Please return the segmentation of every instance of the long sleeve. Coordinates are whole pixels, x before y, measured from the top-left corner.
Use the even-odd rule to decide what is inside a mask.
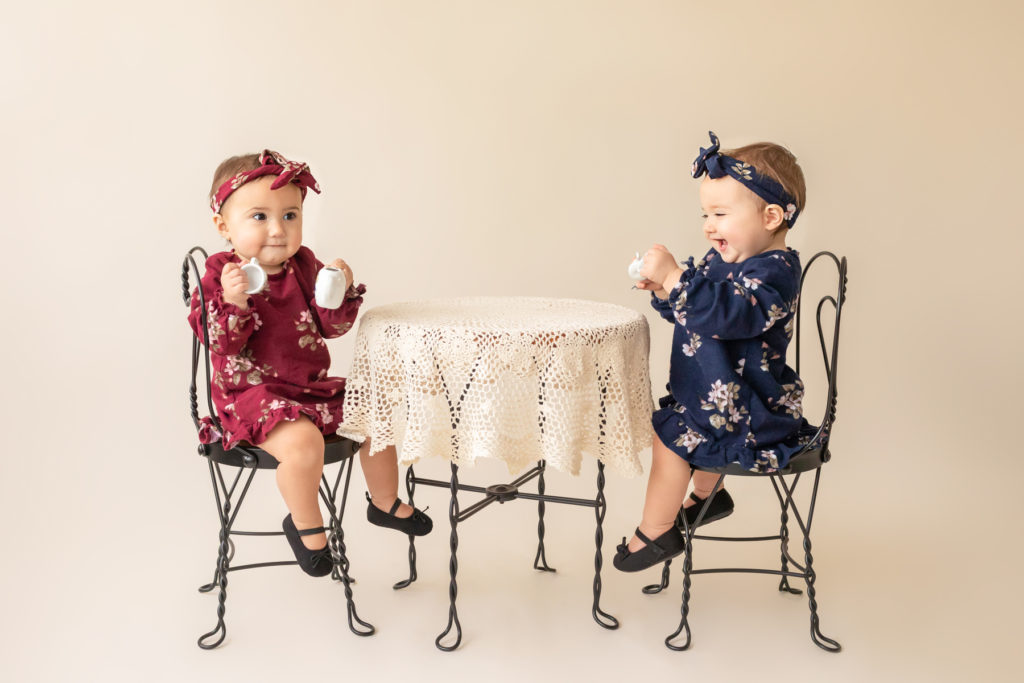
[[[675,315],[672,303],[667,299],[661,299],[652,293],[650,301],[651,305],[659,314],[662,318],[670,322],[675,322]]]
[[[683,272],[679,280],[670,291],[666,299],[661,299],[652,292],[651,297],[651,306],[666,320],[673,323],[677,322],[676,310],[677,300],[684,289],[696,273],[693,256],[680,264],[683,268]]]
[[[310,309],[313,313],[321,335],[325,338],[333,338],[341,336],[350,330],[357,316],[366,288],[364,284],[352,285],[346,293],[344,301],[338,309],[328,309],[320,307],[316,304],[315,299],[310,302]]]
[[[300,268],[303,281],[308,283],[307,290],[310,294],[308,304],[319,332],[323,338],[337,338],[350,330],[357,316],[366,288],[365,284],[353,285],[347,290],[341,306],[334,310],[317,306],[315,298],[315,285],[316,277],[324,265],[311,251],[304,247],[296,257],[297,266]]]
[[[723,280],[716,280],[698,271],[682,289],[673,305],[677,321],[689,331],[724,340],[752,338],[764,334],[777,321],[787,317],[796,296],[798,275],[784,260],[769,257],[750,259],[735,275]]]
[[[249,309],[243,312],[236,306],[224,300],[219,278],[221,269],[226,259],[220,254],[216,254],[208,259],[205,273],[200,284],[206,301],[210,348],[212,352],[224,355],[237,355],[256,328],[251,298],[249,302]],[[203,341],[202,322],[198,289],[193,293],[188,320],[195,334]]]

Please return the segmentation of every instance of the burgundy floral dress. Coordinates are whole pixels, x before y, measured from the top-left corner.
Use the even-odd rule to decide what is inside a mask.
[[[270,275],[263,291],[249,296],[247,312],[225,301],[219,276],[226,262],[243,263],[233,252],[219,252],[209,257],[201,284],[206,301],[212,368],[212,397],[224,433],[220,433],[210,418],[203,418],[199,439],[206,444],[221,438],[224,448],[231,449],[242,440],[258,446],[278,423],[305,415],[326,435],[333,434],[341,421],[345,379],[326,375],[331,362],[324,338],[338,337],[350,329],[357,315],[366,286],[350,287],[341,306],[334,310],[317,307],[314,298],[315,277],[323,265],[307,247],[301,247],[279,273]],[[198,290],[192,296],[189,323],[198,337],[203,338]]]

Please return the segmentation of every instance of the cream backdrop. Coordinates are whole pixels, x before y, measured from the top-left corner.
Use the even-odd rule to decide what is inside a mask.
[[[2,118],[4,439],[0,499],[4,520],[0,589],[0,678],[7,681],[312,679],[321,672],[367,680],[440,680],[650,676],[830,680],[1012,680],[1021,628],[1019,448],[1021,189],[1021,4],[1014,2],[624,2],[601,1],[123,2],[6,2],[0,29],[0,114]],[[589,616],[593,526],[587,510],[549,510],[549,557],[558,575],[533,575],[533,505],[511,504],[471,519],[462,529],[459,605],[467,640],[453,656],[434,651],[447,606],[446,493],[421,489],[439,530],[421,543],[420,581],[402,595],[389,588],[404,572],[404,540],[365,524],[358,472],[346,524],[360,613],[380,628],[373,639],[355,639],[344,626],[341,590],[287,568],[230,575],[227,642],[217,653],[200,652],[193,641],[214,622],[215,598],[194,592],[212,571],[216,538],[214,505],[186,411],[187,333],[178,280],[181,256],[193,243],[219,249],[204,195],[221,158],[267,146],[310,163],[325,191],[307,201],[306,241],[322,258],[345,257],[369,288],[366,307],[413,298],[477,294],[576,297],[621,304],[646,312],[652,323],[652,380],[665,383],[670,335],[624,275],[632,252],[661,241],[680,257],[703,250],[691,161],[712,128],[729,147],[768,138],[795,151],[807,175],[809,204],[790,242],[806,256],[827,248],[850,258],[850,291],[843,332],[839,415],[815,524],[822,628],[845,646],[831,657],[809,643],[805,598],[781,598],[769,577],[696,577],[691,652],[671,654],[660,642],[678,621],[679,577],[665,596],[641,596],[646,577],[620,575],[606,563],[604,607],[624,621],[617,633],[600,630]],[[645,481],[610,479],[605,560],[638,520]],[[753,532],[772,494],[745,480],[732,484],[739,506],[728,530]],[[252,495],[255,520],[277,525],[285,510],[268,476]],[[578,478],[550,476],[549,491],[590,492],[594,466]],[[331,342],[335,373],[347,372],[352,338]],[[505,481],[503,467],[483,464],[465,476]],[[703,545],[704,559],[736,555]],[[443,462],[426,463],[423,472],[445,476]],[[773,560],[772,550],[738,556]]]

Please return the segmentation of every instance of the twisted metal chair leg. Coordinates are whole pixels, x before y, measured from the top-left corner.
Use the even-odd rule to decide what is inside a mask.
[[[683,590],[680,623],[676,630],[665,639],[665,646],[675,651],[683,651],[688,649],[691,643],[692,637],[688,619],[691,579],[693,549],[692,541],[697,527],[701,522],[713,498],[720,489],[725,475],[720,474],[709,496],[698,513],[693,528],[688,522],[684,513],[678,517],[683,526],[682,532],[684,537]],[[673,644],[672,641],[685,631],[685,641],[679,645]]]
[[[675,651],[683,651],[688,649],[691,643],[691,632],[688,619],[691,579],[689,574],[692,570],[692,542],[693,530],[684,522],[684,535],[685,545],[683,567],[683,588],[681,610],[681,617],[679,625],[675,631],[665,638],[665,646]],[[673,644],[672,641],[685,631],[685,641],[679,645]]]
[[[789,569],[788,562],[788,546],[789,542],[788,519],[788,506],[786,501],[780,499],[781,505],[780,539],[781,557],[781,571],[786,573]],[[779,592],[785,592],[796,595],[802,594],[802,590],[790,586],[788,576],[783,575],[780,580],[778,588]]]
[[[395,591],[407,587],[417,580],[415,536],[409,533],[409,547],[408,551],[409,573],[408,578],[397,582],[392,586]],[[411,507],[415,507],[414,502],[415,480],[414,467],[410,465],[406,473],[406,483],[408,503]]]
[[[602,546],[603,542],[603,522],[606,515],[607,506],[604,491],[605,479],[603,462],[598,461],[597,491],[595,513],[596,522],[595,541],[596,547],[594,564],[595,568],[595,575],[593,583],[593,598],[592,615],[594,619],[601,627],[611,630],[617,629],[620,625],[618,619],[603,611],[600,606],[600,600],[602,589],[601,571],[603,564]]]
[[[348,626],[354,635],[361,636],[368,636],[375,634],[375,627],[359,617],[354,602],[351,586],[353,582],[349,574],[350,563],[347,557],[346,546],[344,540],[344,532],[335,502],[337,490],[332,490],[324,476],[321,483],[320,496],[328,510],[330,521],[329,535],[328,540],[334,565],[331,576],[343,584],[346,601]],[[351,459],[346,466],[351,468]],[[346,493],[348,484],[346,477]],[[345,468],[344,462],[341,467]]]
[[[228,560],[228,529],[222,525],[220,535],[217,571],[216,569],[214,580],[219,588],[216,626],[210,631],[200,636],[197,641],[199,647],[207,650],[214,649],[222,643],[226,635],[226,626],[224,618],[226,610],[226,596]],[[230,503],[225,503],[224,515],[230,512]],[[212,589],[212,584],[205,586],[199,590],[206,593],[203,589]]]
[[[806,579],[807,591],[810,613],[810,634],[813,642],[821,648],[830,652],[838,652],[842,649],[838,642],[822,634],[820,629],[819,618],[817,611],[816,591],[814,587],[816,576],[812,566],[813,562],[811,551],[811,545],[809,537],[805,535],[804,544],[806,564]]]
[[[215,468],[213,461],[208,461],[220,525],[217,568],[212,582],[201,587],[199,592],[209,592],[215,583],[218,588],[217,622],[214,628],[197,639],[197,644],[200,648],[208,650],[218,647],[226,637],[226,625],[224,617],[226,612],[226,600],[227,576],[230,560],[233,555],[233,545],[230,539],[230,531],[234,521],[232,510],[231,497],[244,470],[240,468],[230,489],[226,488],[218,466]],[[255,474],[256,469],[251,469],[238,501],[238,506],[242,502]],[[221,489],[225,490],[222,501]]]
[[[547,565],[544,542],[545,528],[544,518],[545,510],[545,502],[542,497],[538,502],[538,547],[533,566],[535,570],[550,572],[555,572],[556,570]],[[546,461],[540,460],[538,464],[540,471],[538,478],[538,495],[543,497],[545,490],[544,471],[546,468]]]
[[[642,593],[650,595],[660,593],[669,586],[670,580],[670,567],[672,562],[671,558],[664,563],[662,572],[660,582],[655,584],[650,584],[642,588]]]
[[[810,538],[810,534],[821,470],[816,470],[811,499],[806,525],[803,529],[804,534],[803,545],[805,557],[805,563],[806,589],[810,612],[810,634],[813,642],[825,651],[837,653],[841,650],[841,645],[836,641],[826,636],[821,632],[817,608],[816,591],[815,586],[816,574],[813,568],[812,546]]]
[[[459,514],[457,465],[452,462],[450,483],[451,499],[449,509],[449,519],[451,528],[450,537],[450,549],[451,553],[449,566],[450,572],[450,580],[449,591],[450,605],[447,626],[435,640],[436,647],[442,651],[449,652],[458,648],[462,639],[462,631],[456,608],[457,588],[456,578],[458,567],[457,556],[458,542],[457,527]],[[456,630],[456,639],[451,645],[445,645],[440,642],[451,632],[453,625]]]
[[[221,553],[220,546],[220,542],[218,542],[218,549],[217,558],[215,562],[215,571],[213,577],[210,582],[199,587],[198,591],[202,593],[206,593],[217,587],[220,573],[220,557]],[[235,550],[235,543],[228,537],[228,549],[227,560],[229,565],[234,556]]]

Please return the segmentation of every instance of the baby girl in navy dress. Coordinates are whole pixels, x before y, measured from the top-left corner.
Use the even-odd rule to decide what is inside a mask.
[[[790,151],[773,143],[759,143],[720,153],[718,138],[711,132],[712,146],[702,150],[693,166],[693,177],[707,176],[700,183],[700,197],[704,218],[703,233],[713,246],[704,257],[679,264],[663,245],[655,245],[644,254],[639,288],[652,291],[652,306],[675,326],[670,364],[669,392],[651,418],[655,433],[652,463],[641,523],[630,541],[619,546],[613,564],[622,571],[639,571],[682,553],[685,539],[676,524],[677,515],[685,515],[691,525],[720,475],[691,467],[719,467],[736,462],[755,472],[782,468],[813,434],[802,415],[803,384],[786,362],[786,350],[793,333],[801,270],[798,253],[786,247],[786,239],[806,201],[803,173]],[[724,488],[716,494],[702,523],[725,517],[733,511],[732,499]],[[692,474],[693,494],[685,498]]]

